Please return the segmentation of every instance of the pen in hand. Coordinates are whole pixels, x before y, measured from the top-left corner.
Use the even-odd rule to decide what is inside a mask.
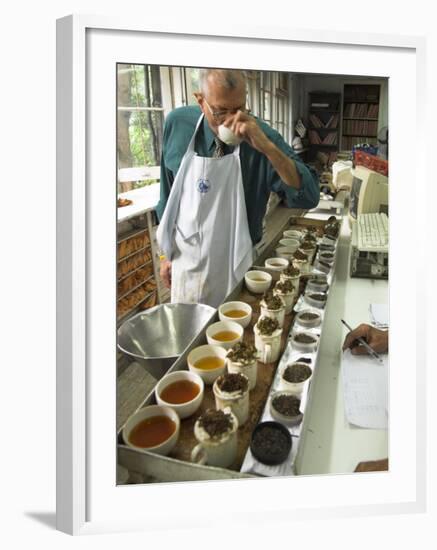
[[[357,341],[362,345],[373,358],[375,358],[378,362],[383,363],[383,361],[381,357],[375,351],[366,341],[365,339],[361,337],[357,337],[356,340]],[[342,318],[341,321],[351,333],[353,330]],[[345,349],[344,345],[343,347],[343,351]]]

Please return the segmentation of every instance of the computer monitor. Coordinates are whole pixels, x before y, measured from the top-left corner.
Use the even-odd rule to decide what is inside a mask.
[[[352,182],[349,200],[349,219],[352,224],[361,213],[377,213],[382,212],[388,214],[388,177],[360,165],[355,166],[357,167],[351,169],[352,177]]]

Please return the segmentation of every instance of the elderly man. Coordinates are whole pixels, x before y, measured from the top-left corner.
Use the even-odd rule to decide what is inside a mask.
[[[303,163],[278,133],[262,121],[246,113],[246,77],[241,70],[207,69],[200,72],[200,92],[195,94],[198,105],[178,108],[170,113],[165,122],[161,168],[161,197],[156,211],[160,220],[157,238],[164,255],[160,271],[165,284],[171,288],[172,302],[192,302],[205,303],[217,307],[242,277],[253,261],[253,246],[262,238],[262,223],[270,193],[274,191],[284,200],[288,207],[303,208],[314,208],[319,200],[319,185],[316,173]],[[232,130],[235,146],[229,146],[218,139],[220,125]]]

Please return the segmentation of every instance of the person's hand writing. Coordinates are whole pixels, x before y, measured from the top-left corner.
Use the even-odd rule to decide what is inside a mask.
[[[167,288],[171,288],[171,262],[167,260],[161,260],[160,267],[160,276],[164,283],[164,284]]]
[[[349,332],[344,341],[343,346],[343,351],[349,348],[351,349],[351,353],[355,355],[360,355],[367,354],[368,352],[365,347],[361,345],[357,340],[360,337],[364,339],[375,352],[380,353],[388,352],[388,331],[379,330],[367,324],[362,324],[352,331]]]

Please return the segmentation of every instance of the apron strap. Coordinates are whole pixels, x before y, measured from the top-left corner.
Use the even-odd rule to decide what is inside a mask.
[[[194,153],[195,139],[196,135],[204,117],[205,116],[202,112],[196,124],[196,126],[188,146],[187,148],[187,152]]]

